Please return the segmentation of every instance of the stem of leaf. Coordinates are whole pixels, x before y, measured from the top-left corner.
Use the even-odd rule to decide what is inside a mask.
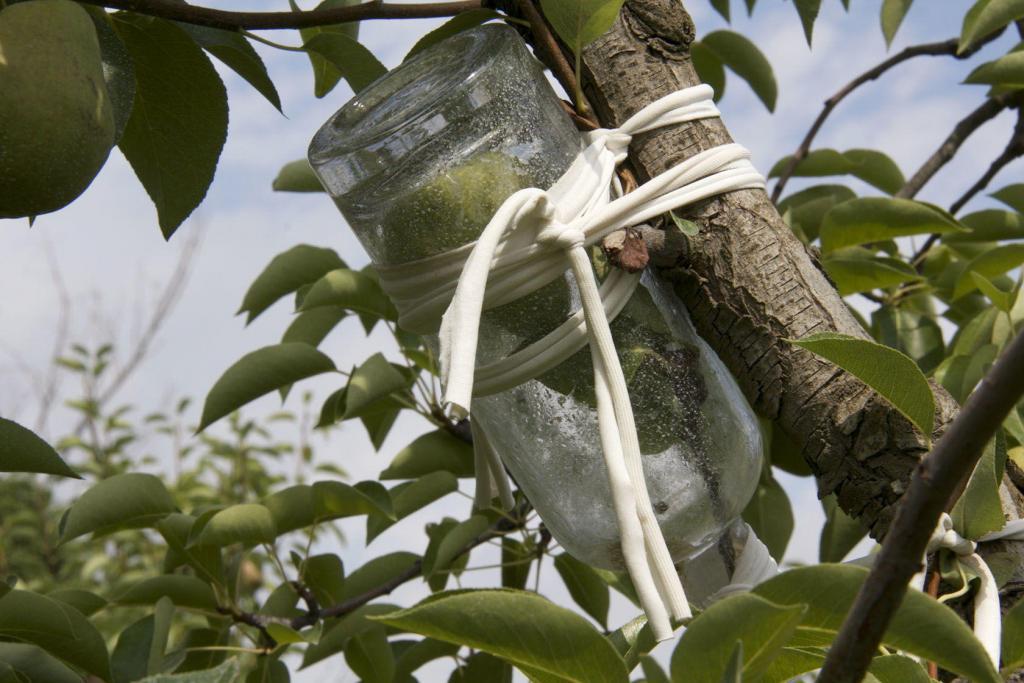
[[[279,43],[269,40],[249,31],[242,30],[240,34],[252,40],[280,50],[295,52],[306,52],[305,48],[302,46],[292,46]]]

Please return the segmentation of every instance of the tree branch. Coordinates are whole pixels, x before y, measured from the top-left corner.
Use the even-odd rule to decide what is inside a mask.
[[[983,175],[968,191],[950,206],[950,213],[956,214],[978,193],[985,189],[998,172],[1012,161],[1024,155],[1024,110],[1018,109],[1018,119],[1008,144]],[[926,240],[911,259],[911,264],[920,269],[926,255],[931,248],[940,238],[940,234],[930,234]]]
[[[583,94],[575,73],[558,43],[547,22],[531,0],[516,0],[516,8],[529,23],[535,47],[539,53],[538,57],[550,68],[552,73],[569,96],[576,99],[576,104],[586,122],[594,124],[591,114],[592,109]]]
[[[963,196],[951,205],[950,212],[955,215],[977,194],[986,188],[995,176],[1007,165],[1014,160],[1024,155],[1024,109],[1018,109],[1018,117],[1011,137],[1007,145],[982,176]]]
[[[420,3],[386,3],[378,1],[345,6],[338,6],[306,11],[272,12],[254,12],[232,11],[193,6],[171,0],[79,0],[84,3],[113,9],[126,10],[142,14],[190,24],[235,31],[242,30],[263,30],[296,29],[377,19],[402,19],[444,17],[483,8],[482,0],[464,0],[452,2]]]
[[[405,583],[422,575],[423,568],[421,559],[414,562],[407,570],[383,583],[368,590],[363,593],[331,606],[322,608],[315,612],[310,611],[291,620],[290,627],[297,630],[313,625],[320,619],[343,617],[375,599],[388,594]],[[508,517],[502,517],[489,528],[464,546],[452,559],[456,559],[470,552],[478,546],[492,539],[523,527],[531,507],[528,502],[524,502]]]
[[[960,482],[970,474],[988,442],[1000,427],[1003,420],[1024,393],[1024,332],[1017,335],[986,377],[968,399],[959,415],[916,470],[880,552],[847,617],[829,651],[818,681],[822,683],[858,683],[866,672],[892,617],[899,606],[910,580],[919,569],[930,536]]]
[[[957,54],[958,38],[952,38],[944,41],[910,46],[875,66],[851,81],[825,101],[822,111],[815,120],[776,183],[771,196],[773,202],[778,203],[785,185],[792,176],[799,162],[806,158],[813,142],[826,120],[841,101],[861,86],[880,77],[893,67],[918,56],[951,56],[962,60],[971,56],[1002,33],[1002,29],[984,39],[963,54]]]
[[[984,103],[957,123],[951,133],[895,196],[899,198],[912,199],[932,178],[937,172],[951,160],[965,141],[986,122],[992,119],[1009,106],[1012,98],[1011,93],[985,99]]]

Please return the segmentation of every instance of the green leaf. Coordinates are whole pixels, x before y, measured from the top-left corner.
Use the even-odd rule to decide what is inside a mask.
[[[341,558],[333,554],[322,554],[309,557],[300,566],[300,577],[310,588],[321,605],[330,605],[340,602],[344,593],[344,584],[345,580],[344,567]],[[290,599],[289,611],[295,604],[294,599]]]
[[[940,667],[957,673],[976,683],[998,683],[1001,679],[994,669],[983,647],[966,624],[951,610],[924,593],[908,589],[883,639],[883,645],[904,651],[937,663]],[[753,589],[753,593],[779,605],[807,605],[807,611],[798,629],[798,638],[831,641],[843,621],[868,573],[868,569],[850,565],[819,565],[791,569]]]
[[[337,481],[323,481],[313,484],[313,496],[315,513],[317,520],[326,520],[361,515],[377,515],[389,520],[395,520],[392,504],[388,491],[376,481],[359,482],[353,486]]]
[[[1003,432],[999,430],[994,438],[989,441],[969,480],[966,488],[950,513],[956,530],[965,538],[977,539],[986,534],[1001,529],[1005,524],[999,491],[1007,456],[1007,445]]]
[[[819,563],[830,563],[841,562],[849,553],[867,534],[867,529],[857,520],[846,514],[838,505],[834,495],[823,497],[821,502],[826,514],[826,521],[822,529],[819,546]]]
[[[135,98],[136,86],[135,71],[131,56],[113,27],[111,14],[99,7],[82,6],[90,15],[95,27],[100,49],[104,79],[113,109],[115,131],[114,144],[120,140],[131,114]]]
[[[362,594],[399,577],[410,574],[414,576],[419,573],[418,568],[421,558],[413,553],[400,551],[377,557],[367,562],[347,577],[341,599],[343,601]]]
[[[628,622],[608,635],[608,639],[623,658],[626,664],[627,670],[632,670],[639,662],[642,657],[653,650],[658,645],[648,624],[645,616],[641,614]],[[631,601],[636,605],[639,601],[631,597]],[[605,570],[596,570],[599,574]]]
[[[414,481],[403,483],[390,490],[395,520],[380,516],[368,516],[367,521],[366,543],[369,543],[398,520],[402,519],[457,489],[457,479],[451,472],[442,470],[425,475]]]
[[[380,480],[401,479],[414,479],[438,471],[447,471],[460,478],[474,476],[474,464],[472,446],[443,430],[437,430],[420,436],[396,454],[390,465],[380,475]]]
[[[91,616],[108,605],[107,600],[89,591],[78,589],[67,588],[54,590],[46,594],[49,598],[58,601],[73,607],[87,617]]]
[[[203,48],[239,75],[268,100],[278,111],[283,113],[279,96],[263,61],[249,42],[241,33],[198,25],[174,22],[187,33]]]
[[[23,472],[49,474],[78,479],[82,478],[68,466],[51,446],[30,430],[10,420],[0,417],[0,472]]]
[[[333,89],[340,80],[342,76],[341,72],[326,59],[316,52],[306,50],[313,70],[314,78],[314,93],[317,98],[322,98]],[[336,39],[343,41],[355,41],[358,36],[359,23],[350,23],[308,28],[300,30],[300,35],[304,43],[317,36],[326,36],[324,40],[329,41]],[[360,0],[325,0],[317,5],[316,9],[321,9],[350,6],[358,3]],[[292,11],[301,11],[294,0],[289,0]]]
[[[817,185],[788,196],[779,203],[778,210],[798,236],[802,233],[808,243],[818,237],[821,225],[826,214],[836,205],[854,198],[856,194],[845,185]]]
[[[245,683],[289,683],[291,679],[287,665],[279,659],[276,659],[271,656],[264,655],[257,658],[256,668],[251,670],[245,680]]]
[[[336,34],[322,33],[305,41],[304,47],[308,53],[318,55],[328,63],[347,81],[353,92],[358,93],[371,83],[387,73],[387,68],[364,46],[357,41],[341,33]],[[322,97],[319,91],[316,96]]]
[[[350,375],[345,396],[345,409],[340,419],[347,419],[358,416],[370,405],[394,392],[404,389],[410,384],[410,379],[400,372],[378,352],[368,359]]]
[[[1019,601],[1003,616],[1002,625],[1002,635],[1001,656],[1004,668],[1012,670],[1016,670],[1024,665],[1024,601]]]
[[[304,286],[315,282],[332,270],[344,268],[345,264],[333,249],[316,247],[304,244],[300,244],[274,257],[248,288],[240,308],[237,314],[248,313],[247,324],[280,299]]]
[[[896,163],[884,153],[868,149],[852,149],[842,152],[831,149],[818,149],[810,152],[799,162],[792,173],[793,177],[818,177],[838,175],[851,175],[889,194],[895,194],[905,183],[904,176]],[[792,160],[793,156],[786,156],[778,161],[769,172],[769,178],[781,176]]]
[[[318,192],[325,192],[324,188],[310,166],[307,160],[303,158],[284,164],[271,184],[274,191],[307,193]]]
[[[729,664],[737,641],[742,642],[743,680],[757,680],[780,650],[790,639],[807,610],[806,604],[781,605],[752,594],[737,594],[717,602],[689,623],[672,655],[671,662],[672,681],[679,683],[720,683]]]
[[[387,605],[378,603],[364,606],[337,620],[326,629],[317,643],[308,647],[303,657],[301,668],[305,668],[314,664],[343,650],[350,639],[355,636],[370,629],[380,627],[377,623],[369,621],[366,617],[376,614],[389,613],[395,609],[395,605]]]
[[[624,683],[629,679],[623,661],[609,642],[579,615],[553,604],[535,593],[507,590],[471,590],[442,593],[432,596],[413,607],[373,618],[385,624],[441,640],[471,647],[505,659],[539,681],[570,681],[584,683],[614,682]]]
[[[193,576],[182,574],[172,574],[148,578],[134,584],[114,598],[112,602],[119,605],[153,605],[166,596],[177,607],[193,609],[216,613],[217,609],[217,601],[212,589],[207,583]]]
[[[609,588],[602,578],[589,566],[566,553],[555,556],[554,563],[555,567],[561,577],[574,601],[589,615],[606,630],[610,600]]]
[[[976,273],[986,278],[990,278],[1005,273],[1018,267],[1024,263],[1024,244],[1009,244],[987,250],[969,261],[957,280],[953,293],[953,299],[960,298],[977,288],[977,282],[971,277],[971,273]]]
[[[352,671],[365,683],[391,683],[394,673],[395,666],[394,657],[387,640],[386,629],[380,625],[355,635],[347,643],[345,649],[345,659]]]
[[[165,516],[176,511],[175,503],[161,480],[153,475],[138,473],[126,473],[101,480],[76,499],[66,514],[61,525],[61,544],[88,533],[104,533],[119,529],[150,527]]]
[[[721,683],[743,683],[743,640],[738,640],[729,658],[728,662],[721,678]]]
[[[531,569],[532,562],[537,556],[537,551],[532,542],[525,543],[504,535],[501,540],[501,586],[505,588],[525,589]],[[604,577],[597,573],[600,579],[604,582]]]
[[[476,9],[457,14],[439,27],[423,35],[413,46],[403,59],[407,60],[424,49],[458,33],[468,29],[473,28],[493,19],[500,19],[502,15],[491,9]]]
[[[195,517],[178,513],[173,513],[161,519],[155,526],[168,544],[167,560],[163,571],[170,572],[183,565],[191,566],[200,577],[212,583],[223,585],[223,565],[220,549],[212,547],[189,547],[190,534],[197,521]]]
[[[209,59],[187,33],[173,23],[133,13],[113,14],[114,25],[130,54],[134,63],[137,89],[133,109],[119,146],[156,206],[161,230],[168,239],[204,198],[212,179],[227,135],[228,111],[226,90]]]
[[[742,514],[743,520],[749,524],[760,539],[765,543],[774,559],[781,562],[794,528],[793,512],[787,494],[778,481],[769,475],[761,477],[758,487]]]
[[[336,370],[333,361],[327,356],[311,346],[301,343],[283,343],[277,345],[267,346],[244,356],[227,370],[217,381],[207,395],[199,428],[199,432],[214,422],[252,401],[279,388],[309,377]]]
[[[313,486],[301,484],[276,491],[262,500],[262,505],[270,510],[277,533],[283,534],[312,525],[316,521]]]
[[[941,328],[933,317],[905,308],[895,308],[891,306],[883,306],[872,313],[871,332],[879,342],[900,351],[913,359],[925,373],[930,372],[941,363],[945,355],[945,344]]]
[[[282,338],[282,343],[304,343],[316,348],[348,313],[343,307],[323,306],[301,313],[296,316],[285,332]]]
[[[1018,212],[1024,213],[1024,183],[1018,183],[1007,186],[990,195]]]
[[[932,680],[921,664],[908,657],[894,654],[874,658],[869,671],[879,683],[931,683]]]
[[[154,615],[149,615],[131,624],[120,633],[115,647],[111,656],[111,667],[115,683],[130,683],[144,678],[151,673],[149,669],[150,655],[155,643],[155,619]]]
[[[424,576],[428,577],[439,572],[447,572],[467,547],[480,536],[488,531],[492,522],[484,515],[477,514],[464,521],[457,524],[446,533],[437,545],[435,554],[428,551],[424,556],[423,567]]]
[[[711,0],[711,4],[712,6],[726,22],[731,22],[730,13],[730,0]]]
[[[238,659],[231,658],[215,668],[211,668],[179,674],[160,674],[141,679],[135,683],[237,683],[242,675]]]
[[[882,31],[886,42],[887,47],[891,45],[894,37],[903,21],[905,16],[914,0],[884,0],[882,5],[880,18]]]
[[[912,281],[919,281],[923,279],[913,268],[899,259],[878,257],[833,257],[823,259],[822,264],[834,282],[840,294],[846,296],[860,292],[866,292],[876,289],[883,289]]]
[[[503,660],[483,652],[476,652],[466,658],[464,663],[455,670],[448,679],[448,683],[512,683],[512,670],[509,664]]]
[[[645,655],[640,658],[640,665],[647,683],[671,683],[668,675],[662,670],[660,666],[654,658],[648,655]]]
[[[356,312],[390,320],[397,320],[397,314],[393,306],[376,281],[367,274],[343,268],[339,268],[327,273],[317,280],[306,294],[300,307],[300,311],[307,311],[320,306],[340,306]]]
[[[434,660],[454,656],[459,649],[457,645],[429,638],[425,638],[416,642],[400,654],[397,660],[395,670],[395,681],[403,681],[420,667]]]
[[[82,683],[82,677],[74,672],[55,658],[42,649],[34,645],[10,642],[1,642],[0,647],[0,663],[5,664],[15,671],[26,677],[30,683]]]
[[[987,209],[969,214],[960,219],[961,223],[969,228],[968,232],[951,233],[943,236],[943,242],[949,244],[957,244],[967,242],[991,242],[995,241],[1024,239],[1024,214],[993,209]]]
[[[769,111],[774,111],[777,98],[777,86],[771,65],[755,44],[742,35],[731,31],[720,30],[705,35],[701,42],[717,56],[722,63],[747,82]]]
[[[698,225],[692,221],[679,217],[674,211],[669,211],[669,215],[673,221],[677,229],[685,235],[689,237],[695,236],[699,233],[700,229]]]
[[[41,595],[21,590],[12,590],[0,599],[0,635],[9,638],[36,645],[55,657],[98,677],[104,681],[111,681],[111,675],[107,647],[101,634],[83,615],[70,606]]]
[[[813,27],[818,15],[820,8],[821,0],[793,0],[801,22],[808,45],[811,45],[812,39]]]
[[[931,389],[925,377],[914,361],[898,351],[871,341],[845,335],[830,333],[820,333],[798,340],[790,340],[795,344],[809,350],[854,375],[881,395],[918,427],[927,440],[934,428],[935,403]]]
[[[268,508],[260,504],[248,503],[233,505],[217,512],[208,520],[195,541],[195,545],[222,547],[237,543],[247,547],[265,543],[272,543],[278,535],[273,516]]]
[[[964,17],[958,50],[961,54],[967,50],[976,42],[1013,21],[1024,18],[1024,0],[977,0]]]
[[[581,55],[583,47],[599,37],[611,28],[617,18],[624,0],[541,0],[541,6],[544,16],[548,19],[558,35],[566,43],[575,57]]]
[[[696,39],[690,46],[690,54],[693,65],[700,80],[714,89],[714,101],[718,102],[724,94],[726,85],[726,75],[722,61],[715,52]]]
[[[932,206],[911,200],[873,197],[853,199],[836,206],[825,215],[821,229],[822,252],[826,253],[843,247],[882,241],[904,236],[932,233],[942,234],[964,229],[952,217]]]
[[[1007,292],[1000,289],[990,280],[976,272],[970,272],[970,275],[976,287],[1000,310],[1009,314],[1013,304],[1013,292]]]
[[[985,84],[1016,89],[1024,88],[1024,51],[1016,51],[1005,55],[993,61],[987,62],[979,66],[970,73],[964,81],[969,84]]]

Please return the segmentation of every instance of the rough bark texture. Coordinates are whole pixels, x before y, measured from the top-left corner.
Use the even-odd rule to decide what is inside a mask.
[[[859,380],[784,340],[829,330],[867,338],[814,257],[790,231],[764,191],[746,190],[731,193],[691,208],[686,216],[701,226],[675,265],[659,270],[689,307],[696,327],[737,378],[747,398],[759,413],[774,420],[798,445],[817,478],[820,494],[836,493],[841,508],[868,524],[876,538],[884,533],[911,472],[926,449],[924,439],[905,418]],[[695,27],[679,0],[628,0],[614,28],[586,48],[583,59],[585,92],[604,125],[617,125],[648,103],[675,90],[700,83],[688,55]],[[634,138],[630,159],[643,180],[702,150],[732,141],[722,120],[710,119],[662,129]],[[936,386],[937,436],[955,415],[958,406],[944,390]]]

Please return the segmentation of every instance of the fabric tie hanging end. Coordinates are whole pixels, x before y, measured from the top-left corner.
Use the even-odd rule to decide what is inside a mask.
[[[504,390],[557,365],[589,343],[593,362],[599,432],[621,536],[623,559],[657,640],[672,637],[671,620],[685,620],[692,615],[647,492],[633,410],[609,324],[639,282],[639,276],[617,271],[600,287],[586,249],[617,229],[634,226],[666,212],[728,191],[764,187],[764,180],[749,162],[749,153],[738,145],[726,145],[698,154],[622,196],[614,170],[625,158],[632,135],[664,126],[719,115],[709,86],[702,85],[679,91],[646,106],[617,129],[600,129],[586,134],[586,146],[569,169],[548,192],[534,188],[517,191],[503,203],[475,243],[419,261],[379,268],[382,286],[397,305],[403,326],[429,329],[441,306],[440,359],[445,404],[456,418],[469,415],[473,396]],[[568,265],[580,293],[581,310],[549,335],[493,366],[475,367],[481,312],[533,291],[562,274]],[[478,490],[489,500],[493,482],[506,478],[497,455],[478,426],[475,432],[483,437],[485,456],[478,456]],[[506,485],[497,484],[504,506],[511,502]],[[482,384],[473,381],[478,374],[486,378]]]

